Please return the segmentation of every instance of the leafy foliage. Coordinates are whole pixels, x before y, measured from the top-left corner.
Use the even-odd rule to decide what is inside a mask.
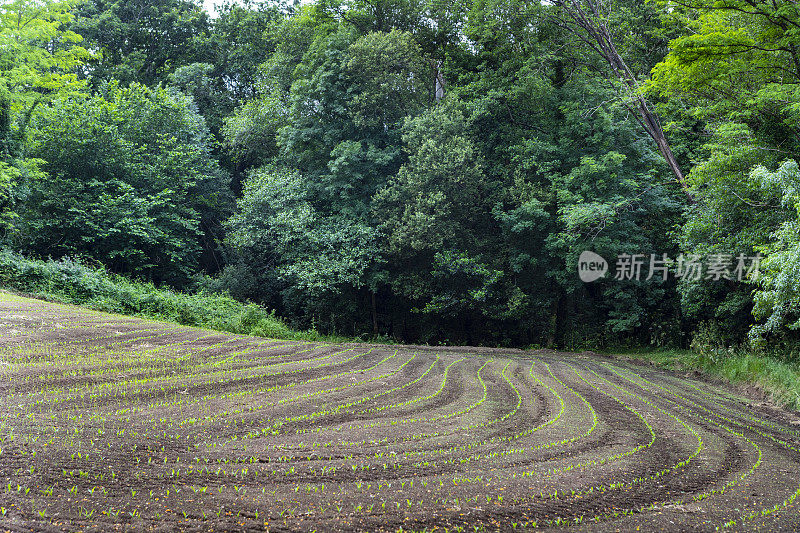
[[[125,89],[111,83],[102,95],[62,99],[36,113],[30,134],[29,148],[32,154],[46,161],[43,170],[47,173],[32,184],[24,209],[17,240],[27,250],[43,255],[85,254],[103,262],[116,272],[125,272],[162,281],[184,281],[196,270],[205,230],[226,208],[225,176],[210,156],[208,132],[201,118],[190,110],[184,96],[161,89],[152,90],[135,83]]]
[[[388,335],[410,341],[589,347],[625,344],[706,344],[712,336],[724,351],[749,339],[760,346],[787,348],[797,335],[796,204],[790,196],[800,151],[800,64],[797,39],[800,17],[796,2],[617,0],[424,2],[417,0],[319,0],[306,4],[253,1],[223,3],[213,19],[191,0],[62,2],[15,0],[0,7],[0,226],[6,245],[42,256],[83,255],[117,271],[186,289],[194,284],[266,304],[300,327],[359,334]],[[764,270],[759,280],[602,280],[586,285],[574,274],[578,256],[590,249],[613,262],[619,254],[763,254]]]
[[[191,0],[139,0],[127,1],[91,0],[77,5],[72,30],[84,37],[89,46],[100,51],[100,55],[90,62],[92,79],[96,85],[115,79],[124,83],[137,82],[150,86],[166,80],[168,75],[176,68],[196,62],[203,44],[203,37],[207,36],[209,23],[208,14],[202,10],[201,6]]]
[[[800,277],[800,170],[795,161],[791,160],[781,165],[777,172],[771,172],[763,167],[758,167],[753,170],[751,180],[770,193],[781,198],[781,204],[790,210],[790,214],[772,235],[770,242],[765,243],[757,248],[765,255],[762,274],[755,279],[759,287],[755,294],[755,303],[754,316],[764,320],[763,324],[756,327],[752,333],[754,337],[766,334],[781,337],[785,335],[783,327],[795,332],[800,328],[800,287],[797,282]]]
[[[69,24],[74,18],[71,11],[77,3],[73,1],[33,0],[14,0],[0,5],[0,101],[10,101],[12,113],[21,112],[29,115],[35,105],[61,92],[78,90],[84,85],[75,72],[85,61],[93,57],[87,49],[80,45],[83,41],[82,36],[69,29]]]
[[[8,250],[1,250],[0,255],[0,283],[7,288],[61,302],[79,305],[103,311],[176,322],[188,326],[210,328],[220,331],[282,339],[323,340],[322,336],[313,331],[301,332],[292,330],[271,311],[253,304],[244,304],[225,295],[201,292],[196,294],[188,294],[158,288],[149,283],[132,281],[124,277],[112,274],[101,268],[91,267],[82,262],[69,258],[45,261],[30,259]]]

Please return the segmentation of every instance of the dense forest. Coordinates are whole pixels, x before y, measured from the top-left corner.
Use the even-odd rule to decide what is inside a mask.
[[[411,342],[578,347],[711,344],[795,351],[800,327],[800,84],[800,5],[792,0],[321,0],[303,4],[274,1],[226,3],[210,14],[192,0],[4,0],[0,8],[0,237],[4,248],[32,257],[68,257],[185,292],[221,292],[274,309],[292,325],[340,335],[375,335]],[[610,273],[592,284],[578,277],[579,257],[587,249],[608,260]],[[613,274],[632,257],[638,275]],[[686,275],[700,260],[707,269]]]

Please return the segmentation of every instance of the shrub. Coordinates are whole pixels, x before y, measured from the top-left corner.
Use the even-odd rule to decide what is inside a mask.
[[[240,302],[225,294],[208,292],[188,294],[157,287],[151,283],[131,280],[108,272],[102,267],[93,267],[71,258],[41,260],[28,258],[9,250],[0,250],[0,287],[64,303],[75,304],[102,311],[174,322],[187,326],[200,327],[234,333],[281,339],[312,340],[337,340],[321,336],[315,331],[300,332],[290,329],[275,313],[255,304]]]

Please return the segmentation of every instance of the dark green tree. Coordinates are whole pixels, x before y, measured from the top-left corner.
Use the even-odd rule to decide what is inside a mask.
[[[76,6],[74,19],[69,29],[84,37],[88,49],[99,51],[98,57],[89,63],[88,75],[96,89],[103,83],[115,79],[124,84],[135,82],[150,86],[166,81],[168,77],[176,68],[203,60],[207,52],[205,47],[209,31],[209,17],[196,0],[89,0]]]
[[[180,93],[133,84],[124,89],[112,82],[98,96],[78,96],[58,100],[48,107],[41,107],[33,119],[28,147],[30,155],[46,161],[42,168],[47,173],[31,186],[30,195],[20,209],[22,218],[17,243],[26,251],[45,256],[75,254],[91,257],[107,265],[112,271],[128,273],[161,282],[184,283],[197,269],[202,250],[215,250],[214,231],[228,208],[227,178],[211,156],[209,133],[202,118],[190,109],[190,101]]]

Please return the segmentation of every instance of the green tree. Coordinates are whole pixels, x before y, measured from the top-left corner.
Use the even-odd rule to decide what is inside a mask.
[[[24,117],[29,117],[36,105],[65,92],[82,90],[83,85],[77,75],[77,69],[93,56],[81,45],[83,38],[68,28],[73,17],[69,10],[75,5],[74,1],[54,1],[14,0],[0,5],[0,98],[10,104],[12,114],[20,114]]]
[[[481,315],[477,308],[487,312],[498,295],[495,287],[503,273],[492,268],[491,245],[487,238],[497,228],[490,211],[502,189],[497,184],[485,179],[485,162],[469,137],[464,107],[451,101],[420,116],[406,120],[402,142],[409,155],[409,160],[392,180],[374,198],[374,209],[381,221],[381,230],[386,236],[387,268],[391,269],[390,284],[393,294],[401,297],[425,314],[450,319],[474,319]]]
[[[278,131],[288,124],[288,118],[291,107],[291,88],[296,78],[295,71],[316,37],[330,33],[330,25],[320,24],[307,14],[311,8],[305,8],[293,16],[273,21],[264,32],[263,38],[274,44],[262,51],[265,55],[260,58],[252,86],[253,96],[241,100],[233,113],[226,116],[222,130],[226,153],[231,159],[236,172],[234,176],[234,186],[238,191],[240,178],[248,170],[268,163],[278,156]],[[240,11],[231,9],[232,17]]]
[[[99,88],[102,83],[116,78],[124,84],[136,82],[151,86],[166,81],[168,76],[178,67],[201,61],[206,53],[205,44],[209,30],[209,18],[199,2],[192,0],[89,0],[76,5],[75,19],[69,27],[85,38],[88,47],[101,52],[90,64],[89,74],[95,88]]]
[[[319,213],[312,204],[307,186],[298,172],[267,165],[251,172],[247,180],[236,213],[228,222],[228,243],[241,261],[230,266],[224,277],[239,296],[254,298],[290,308],[295,313],[308,313],[336,296],[348,287],[358,288],[363,285],[365,272],[374,264],[377,252],[377,234],[373,229],[356,220],[342,216],[326,216]],[[243,273],[250,284],[238,282],[233,278]],[[250,267],[244,270],[241,262],[245,258]],[[283,301],[276,298],[283,291]]]
[[[783,211],[787,211],[785,219],[767,242],[755,248],[765,256],[761,272],[755,272],[750,278],[756,285],[754,315],[759,320],[750,333],[751,339],[756,346],[764,346],[767,340],[774,346],[788,341],[788,348],[797,353],[800,327],[800,251],[800,170],[795,160],[787,160],[773,173],[763,167],[756,167],[751,174],[751,183],[760,186],[769,197],[776,199]]]
[[[259,66],[274,52],[278,41],[276,28],[288,18],[291,9],[277,2],[255,1],[248,0],[242,3],[225,2],[217,7],[217,16],[210,21],[208,34],[199,38],[195,62],[177,67],[168,77],[169,83],[191,95],[215,137],[222,140],[224,123],[235,109],[254,100],[265,77]],[[232,169],[235,165],[225,158],[226,154],[221,152],[221,163]],[[241,121],[234,120],[238,128],[242,127]],[[236,163],[241,163],[243,159],[238,157]]]
[[[289,124],[279,132],[281,159],[304,174],[312,189],[317,208],[326,212],[342,212],[364,220],[368,215],[370,197],[398,170],[402,160],[400,146],[400,130],[406,116],[418,114],[432,101],[432,79],[429,63],[423,59],[420,49],[409,34],[396,31],[388,33],[372,33],[360,38],[348,32],[340,31],[332,35],[318,38],[298,68],[303,70],[305,77],[292,86]]]
[[[39,159],[25,157],[23,146],[26,130],[31,116],[39,105],[61,96],[82,91],[84,85],[75,73],[91,55],[81,44],[83,38],[66,28],[73,17],[70,12],[76,2],[16,0],[0,4],[0,228],[7,237],[13,232],[13,222],[17,217],[16,211],[22,182],[31,182],[41,176]]]
[[[311,42],[307,33],[299,30],[292,36],[309,43],[288,83],[278,77],[272,86],[264,85],[264,95],[237,111],[225,126],[230,145],[244,147],[238,152],[253,163],[263,163],[273,158],[279,167],[298,172],[302,178],[293,183],[314,213],[312,228],[295,233],[292,249],[277,254],[271,263],[282,281],[281,302],[307,317],[314,306],[329,328],[339,319],[327,315],[368,295],[375,286],[381,259],[378,251],[376,222],[371,209],[372,196],[396,174],[403,161],[400,133],[405,117],[421,113],[432,100],[432,78],[429,65],[411,35],[401,32],[373,33],[360,37],[348,29],[317,30]],[[286,73],[281,65],[289,54],[298,54],[295,40],[287,47],[281,46],[264,68]],[[244,253],[238,237],[232,237],[231,242],[238,255],[233,270],[255,252]],[[235,235],[247,234],[245,220],[234,217],[231,228]],[[252,193],[251,186],[245,185],[245,197]],[[337,260],[332,250],[343,256]]]
[[[24,249],[42,255],[79,254],[95,258],[113,270],[173,283],[184,282],[197,268],[201,249],[215,247],[213,231],[218,217],[224,217],[227,206],[226,177],[211,156],[209,133],[201,117],[192,111],[185,96],[160,88],[151,90],[136,83],[123,89],[114,82],[105,87],[101,95],[64,98],[40,109],[33,118],[29,148],[30,154],[47,162],[42,167],[47,174],[33,185],[21,211],[20,233],[16,242]]]
[[[212,77],[219,85],[218,90],[227,90],[236,105],[256,97],[259,82],[262,78],[261,66],[275,51],[277,44],[285,40],[278,30],[294,11],[283,2],[246,0],[245,2],[225,2],[218,6],[217,16],[212,22],[207,45],[210,49],[210,63],[214,65]]]
[[[767,243],[787,218],[787,210],[778,208],[779,202],[751,178],[751,171],[756,165],[775,170],[783,160],[800,156],[800,117],[797,112],[800,95],[796,87],[800,77],[797,59],[797,33],[800,26],[800,12],[794,2],[752,2],[745,0],[689,0],[678,2],[658,2],[666,25],[681,32],[670,44],[670,52],[653,70],[648,90],[674,102],[673,109],[685,109],[685,122],[691,120],[701,125],[705,143],[695,152],[696,164],[686,178],[698,203],[688,211],[681,237],[683,250],[701,255],[717,253],[750,255]],[[752,323],[753,300],[750,287],[741,284],[697,282],[680,284],[684,313],[696,324],[702,321],[717,323],[727,345],[741,343]]]
[[[674,154],[659,117],[640,89],[639,76],[631,67],[618,46],[618,42],[625,41],[625,34],[631,32],[631,25],[618,23],[627,20],[632,13],[625,2],[614,3],[600,0],[555,0],[554,4],[558,7],[561,15],[558,19],[561,25],[569,31],[606,62],[610,72],[609,79],[617,82],[623,97],[622,104],[627,106],[642,128],[652,139],[674,175],[676,181],[684,191],[689,201],[693,201],[683,170]]]

